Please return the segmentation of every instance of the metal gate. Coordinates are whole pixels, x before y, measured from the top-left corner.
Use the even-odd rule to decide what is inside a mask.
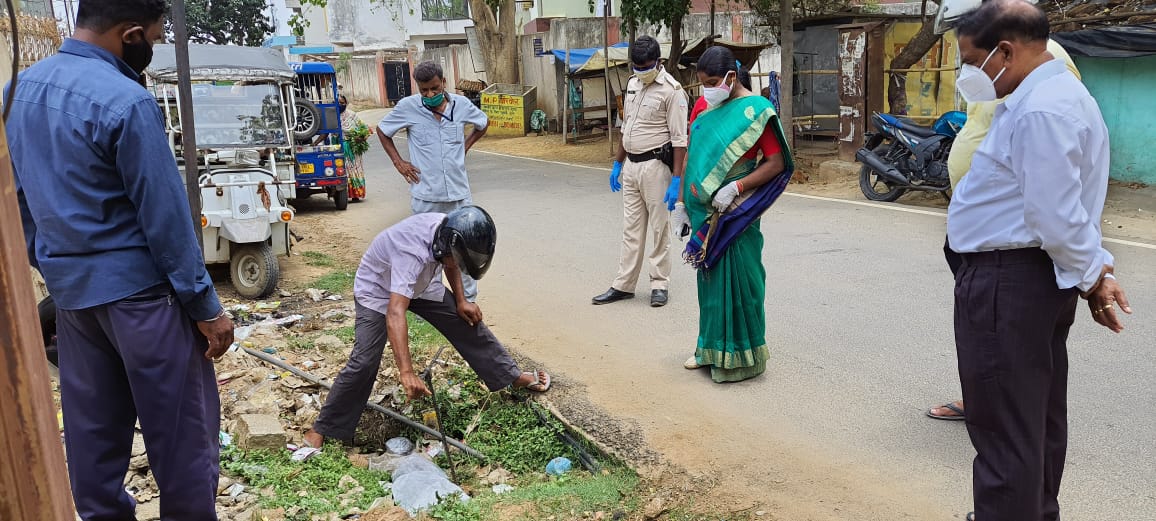
[[[385,80],[388,100],[391,104],[395,104],[403,98],[412,94],[409,65],[407,62],[387,62],[384,64],[385,74]]]

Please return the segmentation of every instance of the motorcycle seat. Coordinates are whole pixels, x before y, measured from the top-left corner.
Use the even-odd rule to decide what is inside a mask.
[[[896,118],[898,127],[904,131],[918,138],[927,138],[936,135],[936,132],[930,127],[920,126],[910,119],[902,118]]]

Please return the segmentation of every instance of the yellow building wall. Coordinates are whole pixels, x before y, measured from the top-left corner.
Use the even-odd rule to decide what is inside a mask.
[[[907,116],[923,123],[928,123],[948,111],[957,110],[955,83],[956,70],[935,72],[911,72],[907,74]],[[929,51],[922,60],[911,67],[913,69],[926,69],[951,68],[955,66],[958,49],[958,45],[953,32],[949,32]],[[898,22],[890,25],[884,36],[885,60],[888,70],[893,59],[919,30],[921,26],[921,22]],[[962,107],[962,102],[957,106]]]

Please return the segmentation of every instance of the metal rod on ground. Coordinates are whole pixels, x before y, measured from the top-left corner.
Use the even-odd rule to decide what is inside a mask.
[[[266,353],[248,348],[241,348],[244,352],[267,363],[286,370],[303,379],[328,389],[332,389],[332,384],[317,376],[302,370],[275,357]],[[436,436],[440,436],[439,432],[432,429],[423,424],[414,421],[394,410],[374,403],[367,403],[368,408],[384,414],[424,433]],[[487,459],[483,454],[465,444],[453,439],[449,439],[448,444],[475,458],[483,461]]]
[[[434,406],[434,411],[436,415],[437,430],[444,448],[453,483],[460,483],[456,475],[456,469],[452,459],[451,452],[448,448],[448,441],[444,431],[443,416],[440,406],[433,384],[432,371],[433,367],[437,362],[446,347],[443,345],[437,352],[425,369],[422,373],[422,377],[425,381],[429,389]]]
[[[180,106],[181,138],[187,195],[191,212],[190,217],[194,224],[194,228],[198,243],[203,241],[201,222],[201,201],[194,120],[192,102],[191,79],[188,42],[189,40],[184,0],[172,0],[172,17],[175,43],[175,50],[178,78],[178,97]]]

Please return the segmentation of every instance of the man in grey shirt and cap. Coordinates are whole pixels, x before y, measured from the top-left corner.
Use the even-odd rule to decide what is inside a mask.
[[[374,385],[388,339],[399,374],[399,382],[411,400],[427,396],[430,392],[413,364],[409,348],[407,312],[413,312],[434,326],[456,349],[490,391],[512,388],[524,388],[534,392],[545,392],[552,386],[549,374],[543,371],[523,372],[505,348],[484,323],[481,308],[462,299],[459,271],[480,279],[489,268],[496,243],[496,229],[492,219],[482,208],[467,206],[447,214],[425,213],[412,216],[383,231],[368,248],[357,271],[354,289],[356,311],[354,348],[347,364],[339,373],[315,424],[304,438],[308,445],[319,448],[327,437],[350,442]],[[443,269],[447,273],[450,289],[441,283]]]

